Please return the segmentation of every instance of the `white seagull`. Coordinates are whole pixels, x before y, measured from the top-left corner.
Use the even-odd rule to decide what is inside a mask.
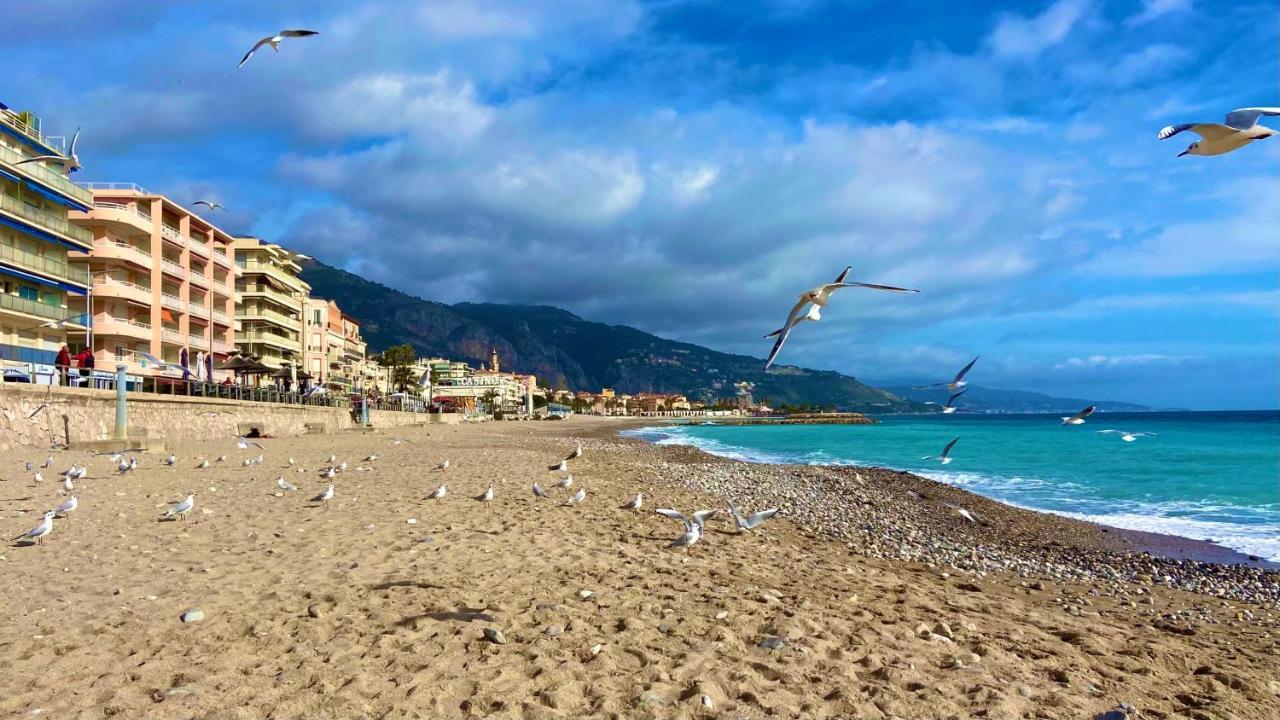
[[[572,475],[568,475],[557,483],[557,487],[564,489],[566,489],[572,486],[574,482],[574,479]]]
[[[277,35],[265,37],[256,42],[250,50],[245,55],[239,63],[238,68],[246,64],[258,49],[265,45],[268,45],[277,52],[280,44],[285,38],[297,38],[317,35],[319,32],[308,30],[282,30]]]
[[[437,502],[442,499],[447,495],[447,484],[441,484],[429,495],[429,499],[433,499]]]
[[[685,532],[667,547],[672,548],[684,548],[687,552],[688,548],[699,541],[703,535],[705,519],[716,511],[701,511],[694,514],[692,520],[675,510],[669,509],[658,509],[656,513],[678,520],[684,524]]]
[[[43,538],[48,535],[53,531],[53,521],[55,512],[51,510],[45,513],[40,523],[26,532],[12,539],[15,540],[30,540],[37,544],[41,543]]]
[[[74,483],[72,477],[65,477],[63,484],[64,489],[68,492],[73,492],[75,488],[74,487]]]
[[[180,519],[185,519],[187,515],[194,507],[194,494],[189,492],[182,501],[173,505],[165,511],[165,517],[176,517]]]
[[[1090,405],[1071,417],[1063,417],[1061,425],[1081,425],[1085,423],[1085,419],[1095,412],[1096,406]]]
[[[567,504],[573,504],[582,503],[586,498],[586,492],[584,487],[580,487],[576,493],[568,499]]]
[[[211,212],[220,209],[225,210],[226,207],[215,201],[203,200],[197,200],[192,203],[192,206],[201,205],[207,206]]]
[[[790,311],[783,326],[765,337],[779,336],[779,340],[775,343],[774,351],[765,366],[765,370],[769,369],[790,330],[805,319],[816,321],[820,319],[820,314],[807,311],[805,306],[828,307],[832,295],[839,290],[850,287],[859,287],[894,292],[918,292],[918,290],[909,289],[892,286],[864,283],[849,283],[846,279],[851,269],[850,265],[843,270],[833,283],[824,284],[801,293],[798,301]]]
[[[196,469],[207,469],[210,464],[208,460],[204,458],[196,467]]]
[[[963,388],[950,396],[942,410],[943,414],[953,414],[957,409],[954,405],[954,401],[967,392],[967,388]]]
[[[951,381],[915,387],[912,389],[926,389],[940,387],[945,387],[950,390],[954,391],[965,387],[967,383],[964,379],[967,374],[980,358],[976,357],[960,370]]]
[[[785,325],[781,328],[770,333],[764,337],[778,337],[766,361],[765,370],[769,369],[780,352],[790,333],[796,326],[805,321],[817,322],[821,320],[821,307],[815,304],[810,306],[806,314],[793,318],[789,317]]]
[[[163,461],[165,465],[170,466],[176,465],[177,458],[175,454],[170,453]]]
[[[687,524],[691,523],[698,526],[700,533],[704,528],[706,520],[717,513],[717,510],[703,510],[693,513],[691,520],[687,518],[677,510],[666,508],[655,509],[656,513],[679,521]]]
[[[547,494],[545,490],[536,482],[534,482],[532,488],[533,495],[537,498],[546,498]]]
[[[1126,442],[1134,442],[1138,437],[1153,436],[1157,436],[1157,433],[1143,432],[1131,432],[1114,429],[1097,430],[1098,434],[1119,434],[1122,440]]]
[[[76,146],[81,129],[77,128],[68,147],[66,155],[41,155],[21,160],[13,164],[18,165],[34,162],[43,162],[47,161],[61,166],[61,171],[64,176],[70,177],[71,173],[82,169],[76,150]]]
[[[728,505],[736,526],[740,532],[744,532],[752,530],[759,526],[779,512],[778,508],[772,508],[758,512],[750,516],[746,517],[741,516],[729,497],[726,494],[725,499]]]
[[[284,479],[284,476],[279,476],[276,480],[277,487],[284,492],[291,492],[297,490],[296,486]]]
[[[939,456],[925,456],[921,459],[935,459],[939,460],[941,464],[945,465],[951,462],[950,452],[957,442],[958,442],[958,436],[950,441]]]
[[[264,446],[257,442],[246,438],[242,436],[237,436],[237,449],[242,450],[246,450],[251,446],[261,449],[265,449]]]
[[[1261,116],[1280,116],[1280,108],[1272,107],[1239,108],[1227,114],[1223,124],[1213,123],[1192,123],[1167,126],[1159,131],[1157,138],[1163,140],[1170,138],[1184,131],[1189,130],[1201,136],[1202,140],[1194,142],[1177,156],[1193,155],[1208,156],[1224,154],[1237,149],[1255,140],[1262,140],[1280,133],[1258,123]]]
[[[576,446],[574,450],[563,459],[566,461],[573,460],[578,458],[583,454],[583,449],[580,441]]]
[[[321,503],[324,507],[328,508],[328,502],[333,499],[335,492],[335,488],[333,483],[329,483],[325,491],[312,499],[312,501]]]
[[[643,494],[638,492],[634,499],[621,506],[622,509],[633,511],[638,511],[643,506]]]
[[[567,460],[562,460],[555,464],[548,466],[548,471],[553,472],[564,472],[568,470],[568,465]]]
[[[436,470],[441,471],[446,471],[450,465],[450,460],[446,459],[437,465]]]
[[[36,471],[33,476],[33,480],[38,483],[44,480],[42,473]]]
[[[53,512],[58,515],[62,515],[64,517],[68,517],[69,513],[77,509],[78,505],[78,497],[74,494],[69,497],[69,499],[58,505]]]
[[[494,492],[492,483],[489,483],[484,493],[476,498],[479,501],[485,503],[489,503],[493,501],[494,497]]]

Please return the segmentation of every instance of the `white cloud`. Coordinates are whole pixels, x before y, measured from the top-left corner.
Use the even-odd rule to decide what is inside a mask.
[[[1143,0],[1142,9],[1138,12],[1126,19],[1125,24],[1131,27],[1140,26],[1167,15],[1176,14],[1184,14],[1192,12],[1193,0]]]
[[[1149,354],[1115,355],[1092,355],[1085,357],[1071,357],[1061,361],[1054,366],[1054,370],[1109,369],[1113,368],[1179,365],[1186,362],[1201,359],[1195,356],[1173,356],[1147,353]]]
[[[1001,16],[986,42],[997,57],[1020,59],[1033,59],[1046,50],[1062,42],[1083,17],[1090,6],[1089,0],[1057,0],[1039,15],[1029,18],[1010,13]]]

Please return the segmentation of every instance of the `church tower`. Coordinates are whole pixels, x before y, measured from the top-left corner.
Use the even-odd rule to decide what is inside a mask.
[[[491,349],[490,366],[491,371],[496,373],[500,371],[500,364],[497,352],[496,353],[496,347]]]

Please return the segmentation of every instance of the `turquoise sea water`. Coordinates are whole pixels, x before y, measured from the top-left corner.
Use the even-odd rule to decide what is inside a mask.
[[[756,462],[871,465],[909,471],[1011,504],[1130,529],[1208,539],[1246,553],[1280,562],[1280,411],[1254,412],[1115,413],[1093,415],[1084,426],[1061,426],[1059,418],[1043,415],[886,416],[872,426],[830,425],[752,426],[689,425],[647,428],[627,433],[657,443],[694,445],[710,453]],[[1095,431],[1109,428],[1157,433],[1131,442]],[[939,454],[952,437],[959,437],[948,466],[920,458]]]

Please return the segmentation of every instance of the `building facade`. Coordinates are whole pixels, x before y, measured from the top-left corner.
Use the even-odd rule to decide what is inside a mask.
[[[88,342],[86,299],[89,287],[87,270],[70,262],[71,253],[87,253],[94,243],[90,232],[68,221],[68,211],[88,211],[92,206],[92,194],[63,175],[57,165],[20,161],[42,155],[62,155],[63,144],[43,135],[39,118],[29,113],[13,111],[0,104],[0,366],[16,368],[36,366],[37,372],[50,373],[60,347],[68,345],[73,353]]]
[[[237,326],[236,337],[239,347],[269,366],[280,367],[293,363],[304,362],[303,335],[305,330],[303,316],[308,306],[310,286],[301,279],[297,255],[284,247],[251,237],[238,237],[233,241],[234,261],[241,273],[235,286],[242,300],[236,310]]]
[[[72,212],[71,221],[92,234],[92,248],[87,252],[72,253],[73,262],[87,270],[92,281],[89,304],[93,321],[92,347],[97,367],[109,369],[123,362],[131,374],[163,374],[141,354],[145,353],[166,362],[182,363],[184,351],[193,376],[221,381],[223,372],[210,370],[235,352],[236,268],[232,255],[232,236],[166,197],[129,183],[89,183],[85,185],[92,193],[92,208],[86,212]]]

